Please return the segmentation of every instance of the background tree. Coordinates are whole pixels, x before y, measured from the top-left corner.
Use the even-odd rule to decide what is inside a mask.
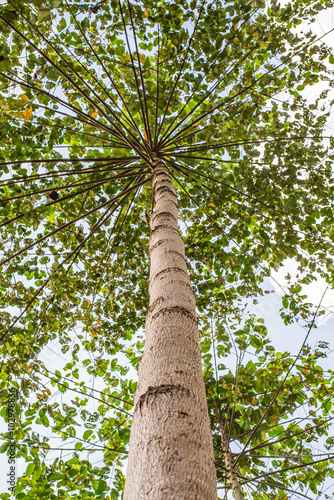
[[[326,91],[308,104],[302,90],[322,80],[330,82],[333,57],[329,49],[313,33],[302,34],[295,28],[332,2],[292,2],[282,8],[275,3],[269,8],[262,2],[128,2],[106,1],[96,3],[53,0],[49,3],[9,1],[1,7],[0,26],[2,41],[0,57],[1,113],[1,299],[2,399],[5,404],[9,385],[20,387],[16,436],[19,455],[29,462],[26,474],[17,482],[16,498],[119,498],[124,488],[123,461],[127,455],[135,382],[126,378],[125,355],[136,369],[144,348],[143,329],[148,303],[148,245],[152,207],[152,170],[155,160],[168,169],[178,197],[180,227],[185,242],[186,258],[197,301],[204,372],[215,453],[219,495],[229,490],[255,498],[285,498],[294,490],[298,498],[308,497],[307,486],[316,495],[331,472],[332,438],[328,436],[331,420],[332,372],[325,372],[319,361],[328,347],[322,343],[315,352],[307,343],[322,305],[315,310],[302,294],[302,284],[313,281],[317,269],[331,285],[333,268],[332,149],[324,134],[328,109],[322,108]],[[295,259],[303,272],[284,295],[282,315],[286,324],[299,320],[307,331],[298,356],[275,352],[262,319],[254,317],[247,303],[264,293],[265,279],[289,257]],[[50,369],[41,357],[57,338],[68,358],[61,369]],[[223,363],[235,346],[238,359],[234,375]],[[102,465],[87,459],[86,450],[100,451]],[[48,431],[61,436],[62,446],[56,446]],[[93,411],[90,405],[92,399],[100,404]],[[54,399],[57,390],[63,397]]]

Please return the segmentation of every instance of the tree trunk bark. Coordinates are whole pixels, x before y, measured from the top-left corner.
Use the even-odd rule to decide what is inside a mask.
[[[198,329],[195,310],[195,299],[186,265],[184,244],[178,229],[178,209],[176,192],[168,170],[156,157],[153,164],[153,178],[152,182],[155,210],[150,218],[151,234],[149,246],[150,260],[150,276],[149,285],[150,303],[146,320],[146,339],[145,350],[138,367],[139,380],[135,396],[133,422],[130,440],[130,447],[124,495],[124,500],[168,500],[217,500],[217,490],[213,448],[202,370]]]
[[[229,449],[229,443],[222,423],[220,420],[220,427],[223,455],[225,466],[227,472],[229,483],[234,495],[235,500],[245,500],[245,498],[241,488],[241,486],[234,467],[234,461],[232,457],[231,453]]]

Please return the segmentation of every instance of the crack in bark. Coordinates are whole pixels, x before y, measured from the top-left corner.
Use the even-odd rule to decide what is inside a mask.
[[[168,229],[174,231],[179,237],[179,233],[178,229],[175,228],[169,225],[165,224],[161,224],[152,229],[151,234],[152,236],[154,233],[154,232],[162,228],[164,229]]]
[[[176,209],[178,209],[178,205],[176,201],[173,199],[168,199],[169,204],[170,203],[173,203]],[[157,212],[153,211],[152,214],[154,214]]]
[[[170,296],[162,297],[161,296],[152,302],[147,311],[147,315],[151,314],[156,307],[166,301],[171,299],[171,297]],[[171,280],[170,283],[173,284],[178,283],[182,285],[184,285],[190,289],[190,291],[193,291],[192,287],[190,284],[180,280]],[[179,269],[172,268],[173,272],[174,271]],[[165,270],[161,272],[166,272],[166,270]]]
[[[155,397],[161,394],[164,394],[176,392],[180,392],[184,393],[188,396],[190,396],[190,390],[180,385],[166,384],[162,384],[162,385],[154,387],[149,386],[146,392],[141,395],[137,403],[135,410],[139,409],[140,413],[143,405],[146,401],[146,406],[148,406],[148,401],[150,397]],[[179,413],[184,413],[183,411]]]
[[[147,313],[147,315],[153,311],[159,303],[163,303],[164,301],[168,299],[169,298],[159,297],[149,306]]]
[[[171,217],[175,220],[176,224],[178,222],[177,217],[176,217],[170,212],[156,212],[152,214],[151,218],[151,222],[153,222],[154,221],[156,217],[161,216],[167,217]]]
[[[169,243],[168,242],[168,241],[165,237],[164,239],[158,240],[155,244],[150,247],[149,251],[149,255],[151,255],[152,251],[156,249],[158,247],[165,242]],[[184,255],[176,250],[167,250],[166,249],[165,254],[172,253],[177,255],[178,256],[182,257],[182,258],[186,263],[186,259]]]
[[[165,239],[162,239],[160,240],[150,247],[149,251],[150,255],[152,251],[159,246],[164,242],[169,241]]]
[[[156,186],[156,184],[162,183],[160,182],[164,182],[164,179],[154,179],[154,181],[152,183],[154,190]],[[158,187],[155,193],[156,194],[157,194],[159,187]],[[174,197],[175,197],[175,195],[173,191],[171,191]],[[160,186],[160,190],[163,187],[167,187],[165,186]],[[157,174],[159,175],[163,174],[163,172],[159,173],[161,174]],[[170,186],[168,189],[171,190]],[[166,180],[168,180],[167,178]]]
[[[164,192],[168,192],[172,194],[173,198],[176,198],[174,192],[167,186],[161,186],[156,188],[156,195],[159,194],[163,193]]]
[[[182,269],[177,267],[170,267],[166,269],[164,269],[156,273],[149,281],[150,286],[154,281],[157,278],[162,274],[170,272],[180,272],[184,274],[188,279],[188,274],[187,270]],[[182,281],[182,283],[184,283],[189,286],[191,286],[187,283]],[[191,288],[192,290],[192,287]]]
[[[167,178],[164,185],[164,180],[160,180],[159,186],[156,189],[156,193],[158,193],[163,190],[165,189],[170,190],[175,198],[175,194],[171,189],[170,183],[169,183]]]
[[[166,254],[170,253],[171,254],[176,254],[178,256],[182,257],[182,258],[186,263],[186,259],[185,256],[181,254],[181,253],[175,250],[168,250],[164,253]]]
[[[156,178],[160,175],[164,175],[168,178],[167,174],[166,174],[165,170],[161,169],[159,170],[155,170],[153,177],[153,181],[155,184]]]
[[[181,306],[171,306],[173,307],[163,308],[157,312],[149,318],[149,314],[147,319],[154,320],[161,314],[164,313],[175,312],[180,313],[185,315],[197,324],[197,320],[195,316],[187,309]]]

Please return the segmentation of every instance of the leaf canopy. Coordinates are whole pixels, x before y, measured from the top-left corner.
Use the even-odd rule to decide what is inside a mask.
[[[9,1],[0,7],[0,135],[1,200],[0,209],[1,250],[0,307],[2,365],[1,372],[1,397],[5,408],[8,387],[13,384],[20,389],[16,435],[18,454],[30,465],[17,484],[15,498],[119,499],[124,486],[124,466],[131,422],[132,399],[136,384],[126,363],[136,367],[144,347],[143,332],[147,304],[149,218],[152,208],[151,170],[152,154],[157,154],[169,168],[179,196],[181,230],[184,237],[191,276],[197,296],[205,379],[217,461],[218,488],[229,489],[221,456],[221,424],[241,453],[236,455],[240,477],[251,498],[286,498],[291,491],[304,492],[307,485],[315,495],[332,472],[331,403],[333,372],[326,372],[305,339],[298,357],[274,351],[265,324],[250,311],[246,303],[264,293],[265,279],[288,258],[296,259],[302,274],[285,292],[281,314],[286,324],[299,320],[310,332],[318,313],[302,294],[302,284],[313,282],[316,271],[333,283],[333,140],[326,137],[326,90],[309,102],[304,89],[331,81],[333,56],[329,48],[311,32],[304,34],[296,27],[332,5],[332,1],[293,1],[282,7],[274,1],[269,8],[263,1],[203,2],[128,1],[106,0],[97,3],[60,0]],[[59,343],[64,361],[62,368],[42,357]],[[223,364],[235,346],[238,357],[236,374]],[[324,453],[314,453],[315,446],[326,439]],[[255,361],[244,356],[248,349],[255,355]],[[9,449],[7,435],[2,451]]]

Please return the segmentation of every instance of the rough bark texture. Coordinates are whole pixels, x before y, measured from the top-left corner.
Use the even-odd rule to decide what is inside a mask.
[[[229,443],[223,427],[222,422],[220,422],[220,427],[222,442],[223,455],[225,466],[227,473],[230,487],[231,487],[233,492],[235,500],[245,500],[244,494],[243,494],[240,483],[235,470],[234,463],[231,453],[229,449]]]
[[[151,217],[150,260],[150,279],[149,283],[150,305],[146,320],[146,338],[145,351],[139,364],[138,373],[139,381],[135,396],[134,415],[130,441],[130,448],[124,496],[124,500],[175,500],[217,500],[217,491],[213,449],[202,370],[198,329],[195,311],[195,299],[186,265],[183,241],[178,229],[178,210],[176,193],[167,168],[157,159],[154,163],[153,183],[155,210]]]

